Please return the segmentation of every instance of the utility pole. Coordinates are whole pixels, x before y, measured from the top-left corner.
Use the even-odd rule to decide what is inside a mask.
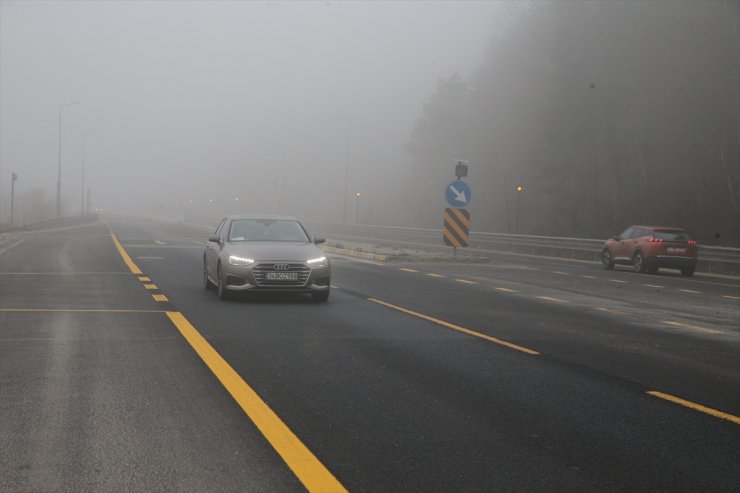
[[[356,199],[356,203],[355,220],[355,224],[359,224],[359,215],[360,201],[361,193],[357,191],[355,195]]]
[[[82,161],[81,184],[81,216],[85,216],[85,200],[84,202],[85,194],[85,171],[86,149],[86,138],[87,134],[99,129],[93,128],[83,131],[83,150]]]
[[[61,169],[62,133],[62,108],[74,105],[79,104],[79,100],[74,102],[65,104],[59,106],[58,115],[59,122],[58,123],[58,175],[57,187],[56,208],[56,217],[61,217]]]
[[[18,179],[18,175],[14,172],[12,172],[11,189],[11,197],[10,220],[10,225],[12,228],[14,221],[14,193],[15,183]]]
[[[516,188],[517,193],[516,196],[517,197],[516,204],[516,209],[515,230],[515,234],[518,234],[519,212],[519,198],[521,193],[524,189],[524,187],[520,184],[518,184]]]

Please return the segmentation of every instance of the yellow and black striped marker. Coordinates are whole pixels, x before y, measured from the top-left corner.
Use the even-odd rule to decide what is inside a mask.
[[[469,240],[469,232],[470,214],[467,209],[446,208],[444,215],[443,242],[447,245],[455,247],[467,247]]]

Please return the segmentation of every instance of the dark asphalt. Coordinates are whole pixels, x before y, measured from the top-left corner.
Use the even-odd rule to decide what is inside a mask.
[[[625,270],[606,272],[593,264],[517,256],[498,256],[490,265],[377,264],[333,257],[333,292],[328,304],[315,304],[306,296],[248,296],[223,303],[201,286],[203,242],[210,232],[196,226],[112,217],[110,224],[129,255],[158,288],[151,292],[127,268],[115,248],[105,224],[9,236],[0,246],[0,491],[176,490],[181,491],[301,491],[302,485],[161,311],[180,311],[349,491],[739,491],[740,425],[645,394],[653,389],[740,417],[740,300],[740,279],[638,275]],[[541,355],[528,355],[371,302],[371,297],[538,351]],[[165,294],[170,302],[154,302],[152,293]]]

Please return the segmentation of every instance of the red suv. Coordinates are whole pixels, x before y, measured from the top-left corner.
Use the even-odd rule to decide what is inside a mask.
[[[617,237],[607,240],[603,247],[601,259],[604,269],[613,269],[615,264],[622,264],[633,265],[635,271],[640,273],[645,272],[653,274],[657,272],[660,267],[678,268],[684,276],[692,276],[695,270],[697,259],[697,246],[696,241],[692,240],[686,231],[680,228],[645,226],[631,226]]]

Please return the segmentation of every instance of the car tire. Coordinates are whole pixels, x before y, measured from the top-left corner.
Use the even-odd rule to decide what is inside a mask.
[[[225,276],[219,263],[217,270],[217,296],[219,300],[226,300],[230,297],[228,291],[226,288]]]
[[[647,266],[643,254],[639,251],[637,251],[634,256],[633,261],[633,268],[636,273],[642,273],[646,272]]]
[[[615,264],[610,251],[607,247],[602,252],[601,259],[603,268],[607,270],[612,270]]]
[[[210,280],[208,276],[206,264],[205,260],[204,259],[203,274],[203,279],[204,289],[207,291],[213,290],[215,286],[213,284]]]
[[[312,299],[315,302],[327,302],[330,294],[330,290],[328,289],[325,291],[319,291],[313,292],[311,293]]]
[[[694,274],[695,270],[695,266],[689,266],[681,268],[681,272],[683,276],[690,277]]]
[[[651,265],[646,268],[647,273],[652,275],[657,274],[659,270],[659,266],[655,265]]]

